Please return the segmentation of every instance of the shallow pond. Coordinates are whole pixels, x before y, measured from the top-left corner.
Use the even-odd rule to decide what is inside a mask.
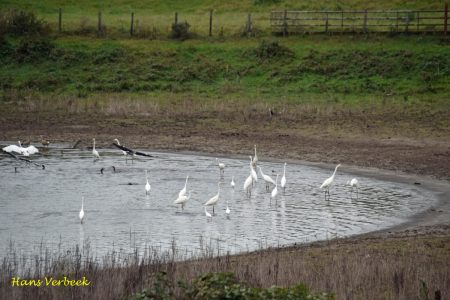
[[[292,164],[287,164],[287,187],[284,195],[280,188],[276,201],[270,201],[270,195],[258,171],[259,179],[249,199],[244,192],[243,183],[249,172],[249,160],[225,158],[219,160],[227,165],[222,180],[214,157],[166,153],[150,153],[158,157],[153,159],[141,158],[126,162],[120,151],[112,149],[99,149],[102,159],[94,161],[90,151],[66,149],[63,145],[57,145],[31,158],[35,161],[47,165],[45,170],[16,161],[5,154],[0,154],[0,252],[6,251],[13,240],[15,248],[27,253],[33,253],[43,244],[47,247],[72,246],[87,240],[95,252],[100,255],[115,249],[130,250],[150,244],[169,249],[174,241],[177,247],[193,253],[212,243],[224,253],[228,251],[233,253],[273,246],[307,242],[362,233],[389,227],[403,222],[409,217],[426,209],[437,201],[435,194],[418,186],[385,181],[364,177],[358,177],[361,186],[357,197],[345,183],[355,176],[338,170],[329,200],[325,200],[323,192],[318,187],[335,170]],[[188,191],[192,189],[192,195],[183,212],[173,203],[185,182],[186,175],[190,176],[187,186]],[[207,200],[217,194],[218,181],[223,181],[219,200],[212,220],[205,216],[203,205]],[[265,161],[262,148],[259,163],[265,173],[275,178],[274,174],[283,172],[283,163]],[[85,197],[85,222],[81,225],[78,216],[81,206],[81,196]],[[144,189],[145,181],[145,170],[148,170],[151,191],[147,197]],[[236,182],[235,192],[230,187],[231,175]],[[231,211],[228,217],[225,213],[227,200]],[[100,168],[105,169],[101,175]]]

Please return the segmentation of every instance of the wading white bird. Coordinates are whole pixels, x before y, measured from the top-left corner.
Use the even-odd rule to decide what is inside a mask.
[[[151,189],[151,187],[148,180],[147,170],[145,170],[146,179],[146,183],[145,187],[146,195],[148,195]]]
[[[254,152],[255,152],[252,162],[253,165],[256,166],[258,161],[257,153],[256,152],[256,145],[254,145]]]
[[[252,179],[252,184],[257,182],[258,179],[257,174],[254,169],[252,162],[252,158],[253,157],[249,156],[250,160],[250,172]]]
[[[204,209],[206,218],[207,217],[208,218],[212,218],[212,216],[207,210],[205,205]]]
[[[283,175],[281,179],[281,182],[280,183],[283,190],[283,194],[285,191],[286,181],[286,177],[285,175],[286,171],[286,167],[287,163],[285,161],[284,166]]]
[[[348,184],[351,188],[352,193],[355,187],[356,188],[357,196],[358,194],[359,186],[359,182],[356,178],[352,178],[354,179],[351,179],[351,181],[347,181],[347,186]]]
[[[218,164],[220,174],[223,175],[225,167],[225,164],[220,162],[219,161],[217,157],[216,160],[216,161]]]
[[[279,174],[277,174],[275,184],[275,186],[271,193],[271,198],[270,200],[274,199],[277,196],[278,192],[277,183]]]
[[[31,145],[25,148],[23,147],[20,141],[18,141],[18,145],[20,146],[14,145],[10,145],[3,148],[2,150],[9,153],[14,152],[20,154],[24,156],[29,156],[39,152],[39,151],[35,146]]]
[[[261,175],[266,184],[266,190],[270,189],[269,188],[269,184],[273,184],[274,185],[276,184],[274,180],[269,176],[264,174],[261,167],[259,166],[258,166]]]
[[[213,215],[214,213],[214,207],[217,203],[219,201],[220,191],[220,181],[218,184],[218,193],[213,197],[208,200],[204,205],[205,207],[208,206],[212,206],[213,208]]]
[[[251,191],[252,177],[250,174],[245,181],[244,184],[243,188],[249,198],[251,195]]]
[[[178,195],[179,198],[186,195],[187,184],[189,176],[187,176],[186,179],[184,187],[179,193],[179,197]]]
[[[230,184],[232,189],[234,190],[235,187],[234,176],[232,176],[232,179]]]
[[[174,202],[174,204],[181,204],[181,207],[183,211],[184,209],[185,204],[189,201],[189,200],[191,196],[191,192],[190,190],[187,196],[185,195],[179,196]]]
[[[83,223],[84,215],[85,215],[84,210],[84,197],[82,197],[82,204],[81,209],[79,213],[79,217],[81,224]]]
[[[95,138],[93,138],[93,146],[92,153],[94,157],[94,159],[99,159],[100,157],[99,153],[95,148]]]
[[[225,211],[228,216],[230,214],[230,210],[228,206],[228,200],[227,203],[226,211]]]
[[[331,177],[327,178],[322,184],[320,187],[320,189],[325,189],[325,196],[326,198],[326,194],[330,195],[329,190],[329,189],[332,185],[334,181],[335,175],[338,168],[339,166],[340,168],[341,164],[338,164],[335,168],[335,169]]]

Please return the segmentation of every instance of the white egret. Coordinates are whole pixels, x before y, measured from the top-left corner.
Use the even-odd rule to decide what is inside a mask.
[[[234,176],[232,176],[232,179],[230,184],[232,189],[234,190],[235,187]]]
[[[281,179],[281,182],[280,183],[283,190],[283,194],[285,191],[286,181],[286,177],[285,175],[286,171],[286,167],[287,163],[285,161],[284,166],[283,175]]]
[[[207,211],[206,206],[204,208],[205,214],[207,218],[212,218],[212,215]]]
[[[348,184],[351,188],[352,193],[355,187],[356,189],[357,195],[358,197],[359,187],[359,182],[356,178],[352,178],[354,179],[351,179],[351,181],[347,181],[347,186]]]
[[[255,167],[257,165],[258,159],[256,151],[256,145],[254,145],[254,148],[255,154],[252,161],[252,163]]]
[[[95,138],[93,138],[93,146],[92,153],[94,157],[94,159],[99,159],[100,157],[99,153],[95,148]]]
[[[228,216],[230,214],[230,210],[228,206],[228,205],[227,203],[226,211],[225,211]]]
[[[79,218],[82,225],[84,217],[85,216],[84,209],[84,198],[82,195],[82,204],[81,209],[79,213]]]
[[[329,189],[332,185],[333,184],[335,175],[338,168],[339,167],[342,165],[338,164],[335,168],[335,169],[331,177],[327,178],[322,184],[320,187],[320,189],[325,189],[325,196],[326,198],[326,194],[330,195],[329,190]]]
[[[259,169],[262,177],[266,184],[266,190],[270,189],[269,188],[269,185],[270,183],[274,185],[276,184],[274,180],[269,176],[263,173],[262,169],[259,165],[258,167]]]
[[[249,156],[250,160],[250,172],[252,179],[252,185],[254,181],[256,184],[258,179],[257,174],[254,169],[252,162],[252,156]]]
[[[151,187],[149,183],[148,178],[147,170],[145,170],[146,179],[146,183],[145,187],[146,195],[148,195],[151,189]]]
[[[181,204],[181,207],[183,211],[184,209],[185,204],[189,201],[189,200],[191,196],[191,192],[190,190],[187,196],[185,195],[179,196],[174,202],[174,204]]]
[[[251,189],[252,177],[250,174],[245,181],[244,184],[243,189],[244,187],[244,191],[246,191],[247,195],[247,196],[251,196]]]
[[[220,181],[218,184],[218,193],[213,197],[208,200],[204,205],[205,206],[212,206],[213,208],[213,215],[214,213],[214,207],[217,203],[219,201],[220,191]]]
[[[29,156],[39,152],[39,151],[35,146],[31,145],[25,148],[23,147],[20,141],[18,141],[18,145],[20,146],[14,145],[10,145],[3,148],[1,149],[4,151],[9,153],[14,152],[20,154],[24,156]]]
[[[275,198],[277,196],[278,192],[277,183],[279,175],[280,174],[277,174],[275,184],[275,186],[271,193],[271,200]]]
[[[223,175],[225,167],[225,164],[220,162],[219,161],[217,157],[216,160],[218,164],[220,174]]]
[[[186,179],[185,183],[184,188],[180,191],[178,196],[179,198],[186,195],[187,184],[189,176],[187,176]]]

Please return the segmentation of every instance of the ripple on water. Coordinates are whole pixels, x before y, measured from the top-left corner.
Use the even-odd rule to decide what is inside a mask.
[[[373,179],[366,177],[358,177],[361,187],[357,194],[344,184],[354,176],[338,169],[330,200],[325,200],[323,191],[318,188],[324,179],[328,178],[334,170],[290,164],[286,168],[287,186],[285,193],[280,187],[278,197],[270,202],[270,193],[273,187],[266,191],[264,181],[260,177],[249,200],[241,187],[249,172],[248,160],[223,158],[219,160],[227,165],[223,179],[219,178],[219,170],[214,157],[165,153],[157,153],[158,158],[150,160],[141,158],[126,162],[119,151],[100,151],[102,159],[94,161],[89,151],[50,148],[47,155],[32,157],[36,162],[45,164],[48,168],[44,170],[30,166],[20,168],[20,173],[14,173],[14,167],[18,164],[4,155],[1,160],[0,195],[0,249],[7,248],[11,239],[15,242],[15,246],[26,251],[41,244],[73,246],[73,242],[89,240],[99,252],[109,251],[112,247],[128,249],[134,245],[157,245],[170,248],[174,240],[179,247],[185,247],[192,251],[206,245],[218,243],[220,247],[231,252],[247,251],[264,247],[297,243],[350,235],[388,227],[401,222],[407,217],[424,210],[435,203],[436,198],[433,193],[415,186]],[[220,201],[215,208],[215,215],[210,222],[206,219],[203,204],[217,193],[217,181],[222,181]],[[173,204],[183,186],[189,174],[187,190],[192,190],[191,198],[183,210]],[[275,179],[272,169],[282,175],[283,163],[265,162],[261,155],[259,163],[267,174]],[[85,222],[81,226],[77,215],[81,206],[81,196],[85,197]],[[145,170],[149,171],[150,195],[145,195]],[[236,183],[234,193],[229,184],[233,175]],[[231,210],[230,216],[225,216],[226,200]],[[104,175],[100,174],[100,168],[105,168]],[[111,165],[116,167],[117,172],[112,172]]]

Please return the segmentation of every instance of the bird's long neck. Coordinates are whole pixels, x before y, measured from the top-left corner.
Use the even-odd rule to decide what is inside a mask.
[[[93,150],[95,150],[95,138],[93,141]]]
[[[255,158],[256,156],[256,146],[254,147],[255,153]]]
[[[84,197],[82,197],[82,205],[81,210],[83,210],[84,206]]]
[[[336,173],[339,166],[336,166],[336,167],[333,173],[332,178],[334,178]]]
[[[286,167],[286,163],[284,166],[283,176],[285,176]]]
[[[187,176],[185,183],[185,188],[186,188],[189,176],[188,178]]]
[[[18,141],[19,148],[20,147],[22,147],[22,145],[20,141]]]

